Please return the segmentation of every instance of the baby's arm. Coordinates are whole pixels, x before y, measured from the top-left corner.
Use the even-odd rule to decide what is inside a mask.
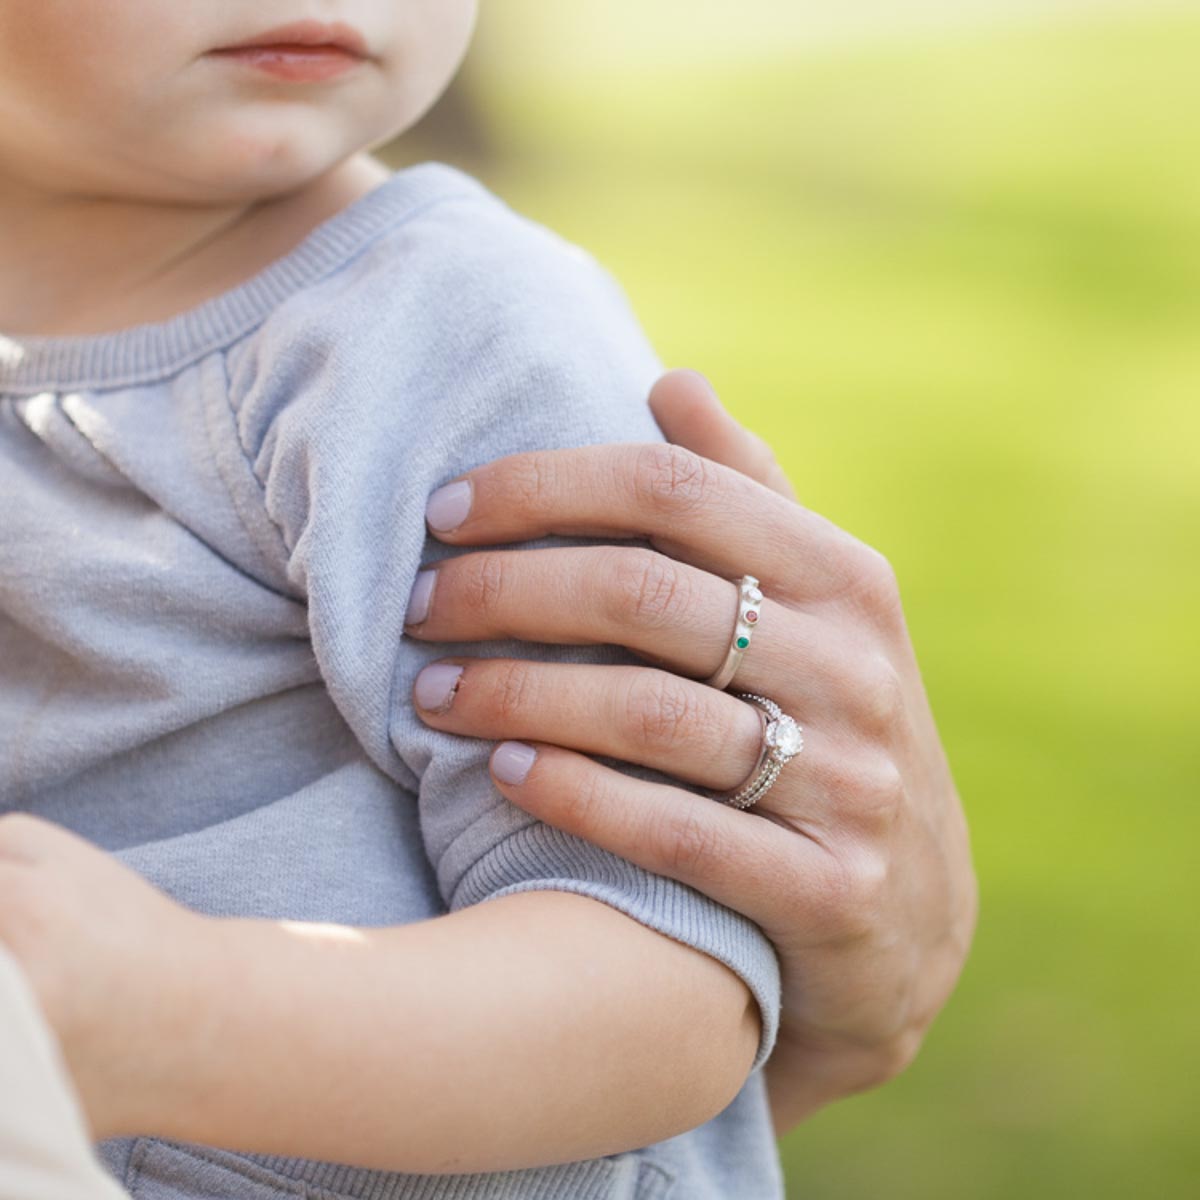
[[[601,902],[563,892],[524,892],[416,925],[368,930],[254,920],[200,919],[200,981],[187,1002],[196,1011],[188,1044],[170,1051],[179,1090],[158,1099],[151,1129],[127,1130],[257,1152],[343,1161],[386,1170],[423,1173],[495,1171],[570,1161],[642,1147],[701,1124],[728,1105],[745,1079],[759,1041],[759,1009],[738,977],[710,957],[655,933]]]
[[[22,968],[59,1043],[94,1136],[157,1135],[245,1151],[334,1160],[406,1172],[465,1173],[550,1164],[641,1147],[707,1120],[733,1099],[759,1044],[758,1007],[736,975],[714,959],[657,933],[593,898],[553,890],[517,891],[433,920],[398,927],[368,928],[201,915],[173,901],[117,859],[65,829],[23,813],[0,815],[0,945]]]

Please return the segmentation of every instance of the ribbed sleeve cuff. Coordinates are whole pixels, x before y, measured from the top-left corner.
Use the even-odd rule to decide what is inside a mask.
[[[645,871],[578,838],[543,824],[532,824],[508,836],[470,866],[459,879],[449,903],[452,911],[505,895],[538,890],[568,891],[593,898],[612,906],[646,926],[705,953],[723,963],[744,981],[756,1000],[761,1014],[761,1039],[751,1071],[764,1065],[777,1037],[781,1002],[780,970],[774,947],[755,923],[683,884]]]

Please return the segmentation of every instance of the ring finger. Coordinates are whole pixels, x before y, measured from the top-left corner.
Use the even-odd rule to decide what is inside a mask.
[[[731,790],[744,782],[757,763],[762,742],[763,723],[755,707],[728,694],[665,671],[641,667],[532,662],[516,659],[451,659],[429,665],[417,676],[413,696],[423,720],[434,728],[475,737],[547,742],[648,767],[715,791]]]
[[[447,659],[428,665],[418,676],[413,690],[418,714],[427,725],[456,735],[524,743],[554,744],[575,754],[600,756],[643,766],[718,793],[742,787],[758,763],[764,729],[755,707],[735,697],[651,668],[534,662],[516,659]],[[885,764],[860,756],[851,739],[823,724],[815,730],[806,725],[804,748],[797,762],[786,765],[779,781],[753,807],[755,815],[786,826],[825,846],[831,832],[872,818],[892,779]]]

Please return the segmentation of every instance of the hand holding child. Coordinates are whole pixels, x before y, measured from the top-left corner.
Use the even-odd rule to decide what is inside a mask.
[[[0,816],[0,939],[22,967],[58,1040],[96,1138],[136,1128],[138,1113],[148,1111],[161,1087],[171,1081],[170,1066],[157,1051],[171,1046],[188,1015],[187,994],[204,919],[173,902],[111,856],[59,826],[25,814]]]
[[[678,447],[597,447],[514,456],[471,472],[471,508],[436,536],[455,545],[487,546],[557,533],[651,538],[658,552],[600,547],[481,552],[443,561],[422,596],[409,636],[452,643],[503,637],[562,643],[613,641],[638,651],[662,670],[454,657],[459,681],[445,704],[421,712],[428,724],[457,734],[537,743],[521,780],[496,778],[504,795],[539,819],[707,894],[759,923],[779,951],[783,977],[783,1019],[768,1071],[776,1130],[783,1133],[824,1104],[891,1079],[910,1064],[963,967],[976,923],[977,895],[964,815],[930,710],[890,569],[880,555],[801,506],[767,444],[736,424],[705,382],[689,372],[671,372],[655,386],[650,402],[665,433]],[[803,720],[811,746],[752,812],[738,812],[685,792],[629,778],[584,756],[597,754],[641,764],[707,788],[735,789],[747,779],[761,747],[761,721],[752,708],[703,683],[728,646],[731,581],[745,570],[761,576],[767,597],[762,630],[738,671],[736,689],[768,696]]]

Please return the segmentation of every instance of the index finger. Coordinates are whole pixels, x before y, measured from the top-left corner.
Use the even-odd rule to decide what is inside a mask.
[[[480,467],[432,494],[426,513],[429,528],[440,540],[457,546],[520,542],[552,535],[648,539],[661,552],[729,579],[752,573],[767,587],[815,597],[843,591],[854,571],[862,546],[831,522],[734,470],[673,445],[652,443],[611,445],[520,453]]]

